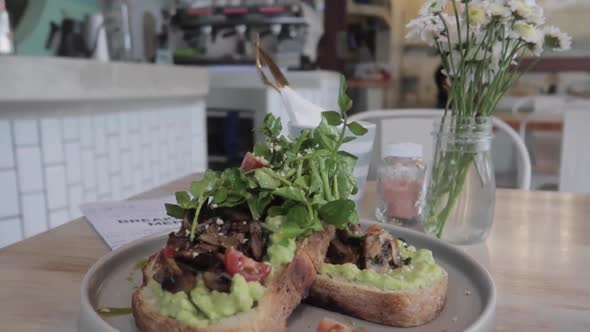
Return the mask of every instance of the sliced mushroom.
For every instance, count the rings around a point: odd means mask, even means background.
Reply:
[[[401,266],[401,258],[397,244],[397,242],[393,236],[378,226],[375,225],[368,228],[364,241],[363,246],[364,253],[363,254],[365,268],[373,270],[377,272],[384,273]]]
[[[249,241],[252,254],[252,258],[258,261],[262,259],[263,254],[262,229],[261,225],[257,222],[252,222],[249,227],[250,235]]]
[[[231,285],[231,278],[228,274],[224,272],[218,271],[210,272],[212,271],[208,271],[203,273],[203,280],[207,288],[212,291],[225,292],[229,292]]]

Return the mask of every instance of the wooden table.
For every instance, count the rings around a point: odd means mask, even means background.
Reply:
[[[590,214],[590,195],[579,195],[560,193],[498,190],[495,223],[487,243],[476,248],[469,248],[490,270],[498,287],[497,331],[590,331],[590,223],[587,219]],[[109,251],[94,231],[82,218],[32,238],[0,250],[0,331],[23,331],[74,332],[76,328],[79,306],[79,287],[84,274],[97,259]],[[375,184],[369,184],[362,204],[361,217],[371,218],[375,207]],[[189,178],[184,178],[145,195],[152,195],[159,192],[171,192],[188,188]]]

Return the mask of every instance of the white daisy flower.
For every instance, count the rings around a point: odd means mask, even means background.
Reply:
[[[413,41],[420,41],[432,46],[435,44],[435,40],[439,39],[444,28],[443,24],[440,20],[433,16],[427,16],[423,17],[419,17],[409,22],[406,27],[410,30],[406,36],[406,39]]]
[[[571,36],[563,32],[558,28],[554,26],[546,26],[543,31],[544,35],[544,39],[545,45],[553,50],[558,51],[563,51],[571,49]]]
[[[511,10],[507,7],[502,4],[494,2],[491,2],[485,7],[487,15],[494,18],[499,18],[503,19],[507,18],[511,16]]]
[[[512,12],[516,14],[518,18],[523,19],[527,19],[531,17],[534,13],[533,10],[533,6],[529,5],[527,1],[521,0],[509,0],[508,4]]]
[[[470,6],[468,9],[468,13],[469,23],[473,24],[474,25],[479,25],[479,26],[487,24],[489,21],[489,17],[488,17],[484,8],[476,6]]]
[[[534,44],[538,43],[541,38],[542,40],[542,34],[534,25],[521,21],[519,21],[514,24],[514,32],[516,37],[524,41],[529,44]]]

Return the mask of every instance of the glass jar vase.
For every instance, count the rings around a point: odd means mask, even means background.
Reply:
[[[449,115],[434,123],[434,155],[429,174],[428,186],[425,203],[423,225],[424,231],[455,244],[471,244],[483,241],[487,238],[493,222],[495,203],[495,177],[491,158],[492,124],[490,117],[457,117]]]

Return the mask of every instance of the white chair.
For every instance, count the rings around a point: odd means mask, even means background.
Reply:
[[[433,122],[438,119],[443,115],[443,111],[438,109],[393,109],[389,110],[379,110],[363,112],[351,116],[350,121],[365,121],[372,122],[377,124],[377,136],[375,141],[374,154],[370,176],[374,173],[374,166],[381,157],[384,142],[399,142],[410,141],[423,145],[425,158],[432,156],[432,148],[433,144],[431,134],[433,130]],[[526,147],[519,134],[503,121],[493,116],[492,121],[494,128],[506,134],[510,139],[516,149],[518,156],[518,188],[529,191],[531,179],[531,161]]]
[[[569,110],[565,112],[565,118],[562,143],[561,162],[559,181],[559,191],[582,193],[590,193],[590,176],[587,175],[590,168],[590,148],[586,147],[590,133],[590,108],[583,109]]]

